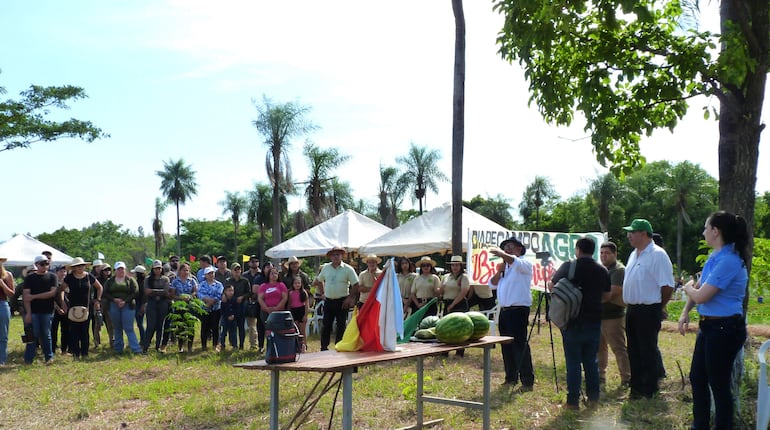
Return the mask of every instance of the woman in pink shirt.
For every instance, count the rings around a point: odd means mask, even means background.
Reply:
[[[269,273],[267,282],[260,285],[258,292],[258,299],[261,309],[262,322],[266,322],[269,314],[275,311],[285,310],[288,299],[288,289],[283,283],[279,281],[279,271],[273,266]]]

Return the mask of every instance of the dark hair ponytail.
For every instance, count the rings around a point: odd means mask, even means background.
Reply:
[[[736,251],[743,261],[744,265],[748,266],[748,246],[749,242],[748,229],[746,221],[743,217],[724,211],[716,211],[709,218],[709,225],[719,229],[724,243],[727,244],[733,243]]]

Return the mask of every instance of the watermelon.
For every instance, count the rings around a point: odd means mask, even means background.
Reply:
[[[468,340],[474,332],[474,326],[472,318],[463,313],[457,312],[446,315],[439,320],[436,325],[436,337],[441,342],[449,344],[460,344]]]
[[[419,339],[434,339],[436,338],[435,333],[434,333],[429,329],[420,329],[415,333],[415,337]]]
[[[439,319],[439,317],[435,315],[430,315],[425,317],[421,320],[421,321],[419,325],[419,329],[427,329],[433,327],[435,327]]]
[[[478,340],[487,335],[490,329],[490,325],[488,317],[480,312],[474,311],[470,311],[465,314],[470,317],[473,322],[474,326],[473,334],[471,336],[469,340],[473,341]]]

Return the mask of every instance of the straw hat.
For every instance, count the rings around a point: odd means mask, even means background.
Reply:
[[[451,264],[463,264],[464,262],[462,256],[463,255],[453,255],[448,263],[451,267]]]
[[[90,265],[90,263],[84,261],[84,259],[80,257],[77,257],[72,260],[72,262],[66,266],[70,268],[83,265]]]
[[[303,259],[299,259],[295,256],[291,256],[286,260],[288,261],[283,262],[282,265],[285,270],[288,269],[289,265],[293,263],[299,263],[299,265],[302,265],[304,261]]]
[[[344,257],[347,253],[345,249],[345,248],[339,246],[335,246],[326,253],[327,258],[328,257],[332,256],[330,255],[337,252],[341,252],[343,256]]]
[[[437,263],[432,259],[428,256],[423,256],[416,264],[417,268],[423,265],[424,264],[430,264],[434,269]]]
[[[368,254],[364,260],[365,263],[369,263],[368,262],[373,260],[374,261],[378,264],[382,261],[376,254]]]

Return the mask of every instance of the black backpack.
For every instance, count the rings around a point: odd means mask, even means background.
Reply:
[[[548,317],[555,325],[561,329],[565,329],[571,320],[577,317],[579,313],[583,295],[581,287],[573,282],[576,265],[576,260],[571,260],[568,276],[560,279],[552,288]]]

